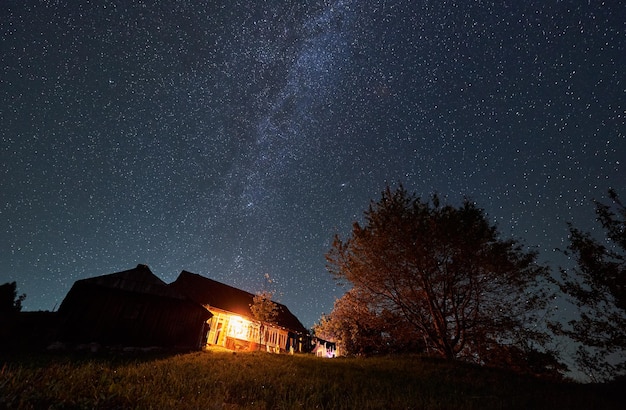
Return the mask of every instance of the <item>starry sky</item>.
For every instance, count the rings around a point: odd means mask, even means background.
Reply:
[[[324,257],[336,232],[345,237],[371,201],[378,199],[386,184],[400,183],[424,199],[436,191],[454,205],[467,196],[483,208],[505,237],[513,236],[540,252],[541,260],[554,266],[568,262],[555,249],[567,246],[567,221],[589,231],[595,226],[592,199],[603,199],[611,186],[626,196],[626,29],[626,7],[622,1],[430,1],[426,0],[142,1],[49,1],[9,0],[0,2],[0,283],[17,281],[18,292],[27,294],[23,310],[55,310],[76,280],[129,269],[142,262],[168,284],[184,269],[255,293],[269,286],[308,328],[343,294],[326,271]]]

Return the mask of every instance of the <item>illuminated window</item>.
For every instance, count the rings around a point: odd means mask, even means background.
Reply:
[[[229,327],[229,331],[228,335],[234,338],[246,340],[248,335],[249,323],[248,321],[238,316],[232,316],[230,320]]]

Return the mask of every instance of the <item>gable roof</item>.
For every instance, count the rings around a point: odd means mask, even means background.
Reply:
[[[250,306],[253,302],[254,294],[245,291],[205,277],[183,270],[177,279],[170,286],[174,287],[177,291],[188,296],[197,303],[231,312],[249,318],[253,318]],[[294,332],[306,334],[308,331],[297,318],[289,310],[285,305],[275,302],[278,308],[277,324],[282,327]]]
[[[144,294],[183,300],[189,299],[185,295],[178,292],[152,273],[148,266],[139,263],[135,268],[124,271],[79,280],[75,282],[75,286],[80,286],[89,285],[104,288],[109,288],[139,294]]]

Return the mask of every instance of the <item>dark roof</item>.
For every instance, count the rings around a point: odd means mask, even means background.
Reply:
[[[253,302],[254,294],[242,290],[208,278],[186,271],[182,271],[178,278],[170,286],[174,287],[177,291],[186,295],[196,302],[201,304],[231,312],[249,318],[254,317],[249,307]],[[307,329],[301,323],[289,310],[285,305],[275,302],[278,308],[277,324],[289,330],[300,333],[308,333]]]
[[[182,300],[188,299],[186,296],[176,291],[152,273],[148,266],[140,264],[135,268],[119,272],[80,280],[76,281],[75,285],[89,285],[120,290],[130,292],[141,294],[146,294]]]

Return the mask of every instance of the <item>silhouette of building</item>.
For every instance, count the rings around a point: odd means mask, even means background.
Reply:
[[[95,343],[111,346],[153,346],[201,349],[208,345],[218,345],[233,350],[264,350],[276,352],[310,352],[311,341],[307,330],[285,305],[276,302],[277,316],[273,323],[261,323],[255,320],[250,307],[253,303],[253,294],[184,270],[175,281],[169,285],[154,275],[146,265],[138,265],[133,269],[76,281],[58,309],[59,336],[61,341],[72,343]]]
[[[196,349],[201,347],[207,319],[211,318],[211,313],[184,295],[177,292],[153,274],[147,266],[139,264],[136,268],[116,273],[76,281],[59,307],[60,337],[64,342],[83,343],[95,342],[105,345],[179,347]]]

